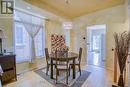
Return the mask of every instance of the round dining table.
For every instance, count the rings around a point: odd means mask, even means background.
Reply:
[[[73,52],[68,52],[66,57],[62,57],[62,55],[57,55],[57,58],[55,57],[55,53],[50,53],[49,56],[51,60],[51,69],[50,78],[53,79],[53,64],[54,66],[53,61],[55,61],[58,57],[58,60],[61,60],[68,61],[66,60],[73,61],[73,68],[72,66],[73,72],[73,78],[74,80],[76,76],[75,65],[75,61],[78,57],[78,54]]]

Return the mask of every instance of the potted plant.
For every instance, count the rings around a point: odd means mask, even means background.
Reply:
[[[124,75],[123,77],[124,73],[124,70],[126,66],[126,61],[128,56],[130,41],[130,32],[126,32],[126,31],[122,33],[117,34],[119,33],[115,33],[114,35],[115,43],[115,51],[117,56],[119,67],[120,74],[118,80],[118,86],[120,87],[124,87],[125,86],[124,79]]]

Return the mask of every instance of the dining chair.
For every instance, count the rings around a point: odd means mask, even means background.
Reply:
[[[50,61],[49,55],[48,48],[45,48],[45,53],[47,66],[46,73],[47,76],[48,74],[49,68],[51,64],[51,59]]]
[[[56,63],[56,68],[55,66],[56,70],[56,83],[57,85],[58,76],[60,71],[65,71],[66,73],[66,84],[68,84],[68,77],[70,72],[69,65],[69,61],[67,57],[67,53],[66,52],[64,56],[61,55],[63,55],[63,51],[60,55],[60,52],[55,51]]]
[[[82,52],[82,48],[80,47],[79,51],[79,55],[77,60],[75,62],[75,66],[78,66],[80,74],[81,76],[81,62]],[[73,67],[73,63],[70,63],[70,67],[74,68]]]

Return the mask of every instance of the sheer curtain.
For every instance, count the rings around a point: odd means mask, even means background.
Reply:
[[[30,52],[31,50],[30,54],[31,53],[30,55],[31,57],[31,61],[33,64],[35,57],[36,59],[35,46],[35,40],[34,42],[35,37],[43,26],[43,19],[41,19],[41,18],[26,14],[23,13],[18,11],[15,11],[15,12],[19,18],[19,19],[24,26],[28,34],[31,38],[31,44],[30,42],[31,48]]]

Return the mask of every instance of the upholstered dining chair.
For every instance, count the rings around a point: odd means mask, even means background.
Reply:
[[[79,51],[79,55],[77,60],[75,62],[75,66],[78,66],[80,74],[81,76],[81,62],[82,52],[82,48],[80,47]],[[74,68],[73,67],[73,63],[70,63],[70,67]]]
[[[60,71],[62,71],[66,72],[66,84],[68,84],[68,78],[70,71],[69,65],[69,61],[67,57],[67,53],[65,53],[65,56],[57,56],[61,54],[60,53],[56,51],[55,50],[56,63],[55,67],[56,65],[55,69],[56,67],[56,83],[57,85],[58,76]]]
[[[49,68],[51,64],[50,65],[51,61],[49,57],[49,55],[48,48],[45,48],[45,54],[47,66],[46,73],[47,76],[48,74]]]

